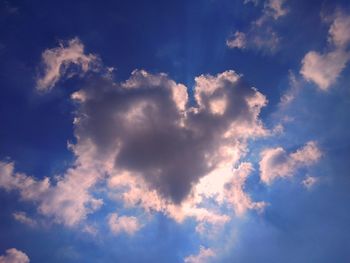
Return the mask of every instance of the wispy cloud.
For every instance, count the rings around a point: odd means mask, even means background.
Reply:
[[[205,263],[212,259],[216,254],[211,248],[206,248],[202,246],[201,246],[199,251],[197,255],[191,255],[185,258],[184,261],[186,263]]]
[[[266,0],[262,9],[262,15],[257,19],[251,23],[249,29],[245,32],[237,31],[226,39],[226,44],[229,48],[246,49],[253,49],[262,50],[266,52],[274,52],[277,48],[280,42],[280,38],[274,30],[272,25],[280,18],[288,14],[289,10],[285,5],[285,0]],[[252,2],[257,6],[259,1],[244,1],[245,4]]]
[[[37,89],[43,91],[53,88],[60,78],[64,77],[69,78],[75,75],[81,75],[85,74],[89,70],[94,69],[98,67],[99,61],[97,56],[92,54],[84,54],[84,46],[78,38],[74,38],[66,43],[62,41],[59,47],[45,50],[42,55],[42,62],[41,69],[42,71],[37,78]],[[69,71],[71,65],[76,65],[76,68]]]
[[[26,213],[22,211],[18,211],[13,213],[13,216],[15,220],[23,224],[27,225],[31,227],[33,227],[37,225],[37,222],[33,219],[29,217],[28,217]]]

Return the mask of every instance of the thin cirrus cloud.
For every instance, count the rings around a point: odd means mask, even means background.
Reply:
[[[306,54],[302,60],[300,72],[305,79],[310,82],[316,84],[318,88],[325,91],[329,89],[336,81],[350,59],[350,53],[348,50],[350,39],[349,29],[350,25],[350,16],[342,11],[337,11],[334,16],[333,21],[328,32],[329,51],[324,53],[320,53],[316,51],[311,51]]]
[[[0,255],[0,263],[29,263],[30,261],[28,256],[23,252],[14,248],[10,248],[12,249],[7,249],[4,255]]]
[[[285,178],[293,176],[298,169],[312,165],[320,159],[322,155],[322,152],[314,141],[309,141],[306,145],[292,153],[288,153],[281,147],[265,149],[265,150],[261,152],[261,159],[259,163],[260,167],[260,177],[262,182],[269,185],[273,183],[276,179],[281,178]]]
[[[289,10],[285,5],[285,0],[266,0],[262,10],[262,14],[259,18],[252,22],[249,28],[246,32],[237,31],[226,40],[226,44],[228,48],[235,49],[255,49],[270,52],[274,52],[278,47],[280,40],[280,38],[273,28],[273,23],[280,18],[288,14]],[[244,1],[244,4],[251,2],[256,6],[258,5],[259,1],[251,1],[247,0],[249,1]]]

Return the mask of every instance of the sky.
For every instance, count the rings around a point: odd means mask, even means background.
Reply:
[[[79,1],[0,1],[0,263],[81,262],[251,263],[260,262],[310,263],[350,262],[350,179],[349,175],[350,165],[350,2],[346,0],[275,0]]]

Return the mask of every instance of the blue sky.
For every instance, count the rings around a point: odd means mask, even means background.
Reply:
[[[276,262],[350,262],[349,212],[350,98],[350,6],[348,1],[255,0],[125,1],[0,1],[0,234],[0,263],[55,262],[176,262],[192,263],[221,262],[233,263]]]

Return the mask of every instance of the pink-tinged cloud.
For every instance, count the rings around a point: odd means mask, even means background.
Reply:
[[[74,124],[75,143],[68,146],[75,156],[74,164],[62,174],[51,179],[40,179],[14,171],[14,163],[4,162],[0,163],[0,187],[18,192],[22,200],[35,202],[39,213],[56,222],[70,227],[79,225],[91,214],[98,210],[103,204],[103,199],[93,197],[96,186],[107,182],[106,190],[109,197],[127,207],[134,208],[142,208],[145,213],[161,212],[178,222],[191,218],[198,223],[197,231],[203,233],[211,227],[215,228],[228,222],[233,214],[240,215],[250,209],[261,210],[263,203],[254,202],[244,190],[245,180],[249,172],[245,165],[239,166],[240,159],[248,152],[248,139],[267,136],[271,134],[264,126],[259,117],[260,111],[267,103],[266,97],[256,89],[246,85],[241,76],[231,69],[215,75],[201,75],[195,78],[194,102],[189,103],[189,95],[186,86],[173,80],[165,73],[152,74],[144,70],[134,70],[128,80],[116,83],[109,74],[94,74],[85,86],[70,96],[76,104]],[[42,78],[43,87],[51,89],[63,75],[61,70],[51,70],[64,64],[66,68],[71,63],[81,65],[84,72],[90,70],[90,63],[95,57],[84,53],[83,45],[76,39],[72,39],[67,47],[61,46],[44,52],[42,56],[47,57],[47,74]],[[115,215],[108,218],[115,232],[133,232],[122,227],[126,221],[137,222],[129,218]],[[205,198],[211,198],[218,205],[217,209],[209,209],[203,206]],[[231,216],[223,213],[219,207],[228,202],[234,212]],[[219,182],[207,187],[213,181]],[[240,167],[234,171],[231,167]]]
[[[12,248],[6,250],[5,254],[0,256],[0,263],[29,263],[30,261],[28,256],[23,252],[14,248]]]
[[[350,16],[338,11],[335,16],[329,30],[329,34],[328,38],[330,45],[330,51],[323,53],[312,51],[308,52],[301,61],[302,66],[300,70],[301,75],[308,81],[317,85],[320,90],[328,90],[331,86],[335,84],[342,71],[343,71],[350,59],[350,52],[347,50],[350,43],[350,34],[347,32],[350,25]]]
[[[112,232],[113,233],[117,235],[123,233],[127,233],[125,234],[131,235],[135,234],[142,226],[139,222],[137,218],[133,216],[120,216],[119,217],[117,213],[113,213],[109,215],[108,219],[108,223],[109,227]]]
[[[276,51],[280,42],[280,38],[273,28],[273,24],[280,18],[288,14],[289,10],[285,4],[285,0],[266,0],[263,7],[261,16],[250,24],[250,26],[245,32],[237,31],[233,34],[228,37],[226,41],[226,47],[233,49],[249,49],[260,50],[265,52],[272,53]],[[244,3],[253,2],[255,6],[259,3],[255,0],[245,0]]]
[[[85,55],[84,50],[84,46],[77,37],[71,40],[66,45],[62,42],[59,47],[45,50],[42,55],[42,73],[38,76],[37,81],[37,89],[44,91],[53,88],[60,78],[65,77],[71,77],[78,74],[84,74],[89,70],[93,69],[98,66],[99,62],[97,56],[90,54]],[[79,71],[72,71],[68,72],[68,70],[71,65],[75,65],[78,66]]]
[[[215,251],[210,248],[206,248],[202,246],[200,246],[200,249],[197,255],[191,255],[185,258],[184,261],[186,263],[205,263],[212,259],[216,255]]]
[[[315,142],[310,141],[303,147],[292,153],[287,153],[284,149],[280,147],[274,148],[270,148],[265,150],[261,152],[260,171],[260,175],[261,181],[266,184],[270,184],[274,181],[279,178],[284,178],[293,176],[298,169],[309,166],[316,163],[320,159],[322,155],[321,151]]]

